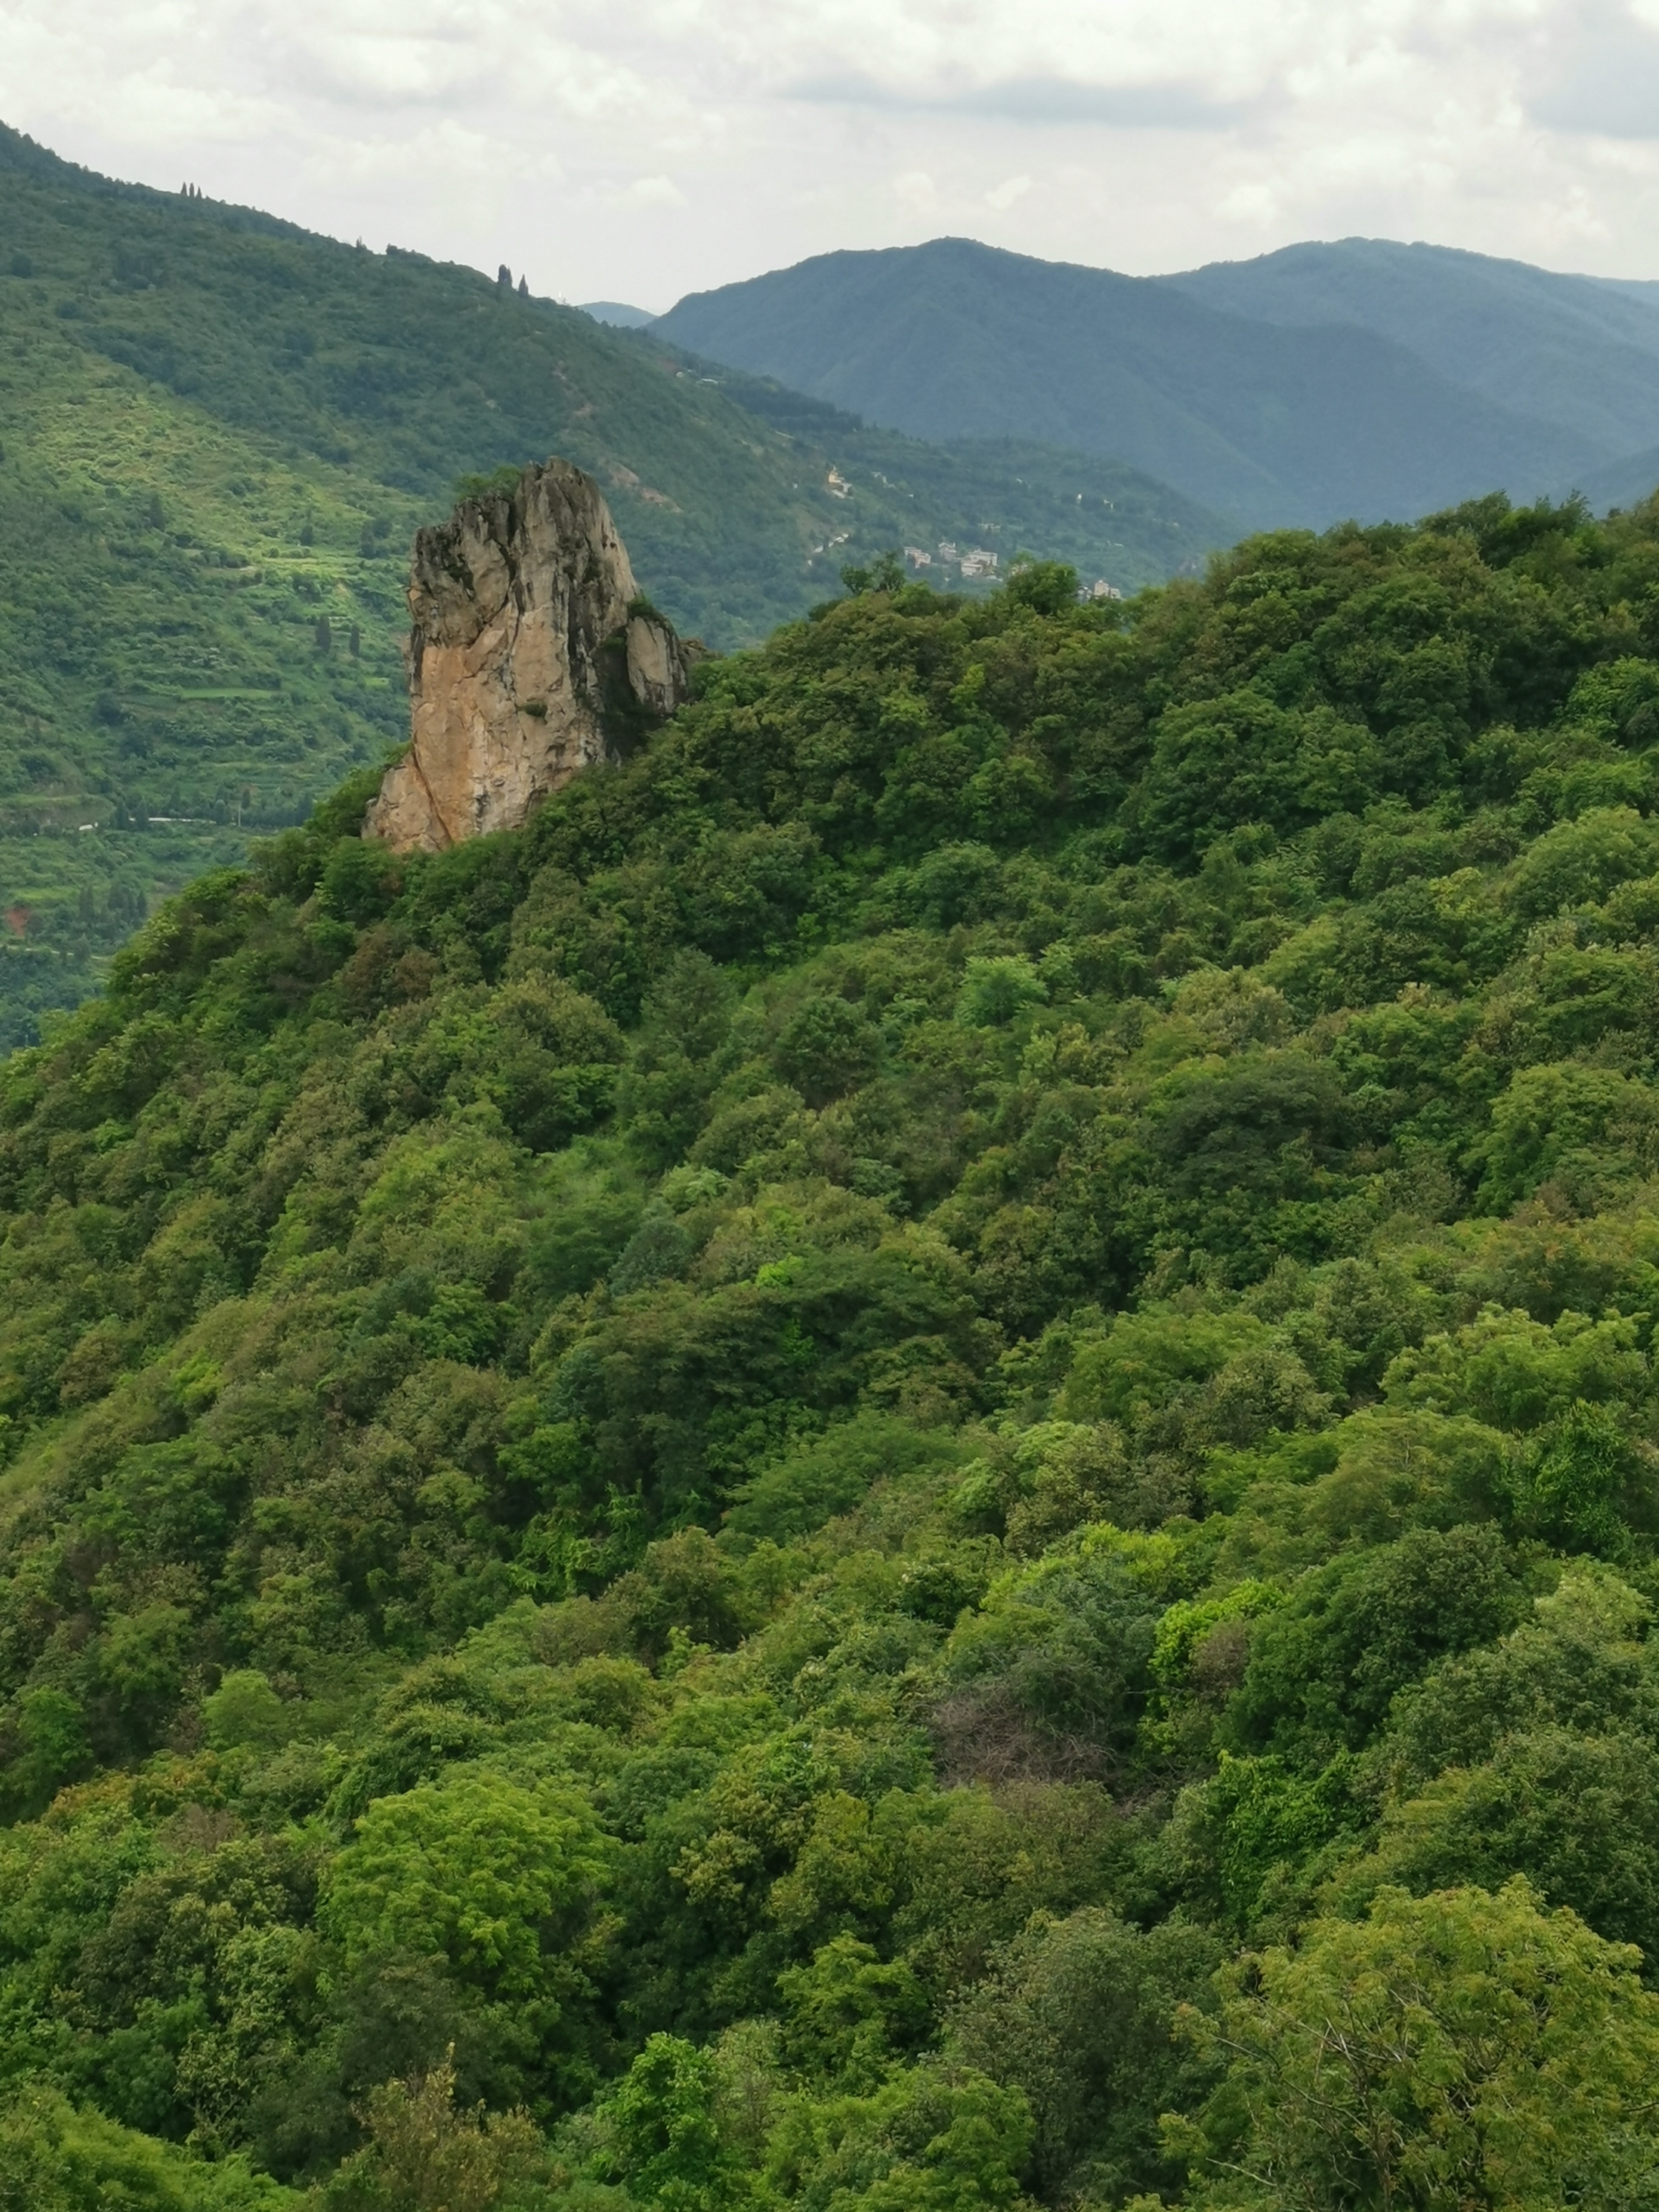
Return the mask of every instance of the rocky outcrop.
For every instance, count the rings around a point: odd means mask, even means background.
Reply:
[[[400,850],[442,850],[464,839],[521,823],[536,802],[590,763],[621,756],[647,728],[672,713],[687,695],[690,653],[663,619],[641,606],[627,555],[598,486],[572,465],[557,459],[526,469],[514,490],[463,501],[446,524],[417,534],[408,592],[411,629],[406,650],[411,701],[411,744],[369,807],[363,832]]]

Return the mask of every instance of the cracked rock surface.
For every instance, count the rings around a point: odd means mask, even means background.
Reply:
[[[464,500],[445,524],[417,533],[408,590],[411,629],[406,649],[411,703],[411,746],[387,775],[365,818],[364,833],[401,850],[443,850],[464,839],[521,823],[538,800],[598,760],[618,757],[644,728],[672,714],[688,694],[689,652],[661,617],[637,609],[638,593],[626,551],[597,484],[574,465],[558,459],[526,469],[514,489]]]

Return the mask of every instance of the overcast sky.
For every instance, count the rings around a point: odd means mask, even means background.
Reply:
[[[520,0],[0,0],[0,118],[107,173],[260,205],[331,234],[526,273],[533,290],[565,299],[619,298],[661,310],[680,295],[830,250],[967,234],[1025,252],[1146,273],[1250,256],[1297,239],[1360,234],[1433,240],[1595,273],[1659,277],[1659,0],[610,0],[608,6]]]

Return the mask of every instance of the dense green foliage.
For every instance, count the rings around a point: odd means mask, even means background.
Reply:
[[[1659,520],[1487,503],[1416,529],[1270,537],[1126,608],[1077,605],[1069,574],[1038,567],[988,602],[871,589],[702,672],[700,696],[628,766],[579,779],[518,831],[402,864],[356,836],[367,781],[169,904],[116,959],[109,990],[0,1071],[4,1474],[0,1476],[0,2137],[76,2207],[131,2168],[130,2202],[330,2207],[927,2212],[1039,2204],[1631,2206],[1652,2197],[1659,1955]]]
[[[615,509],[642,585],[678,623],[717,647],[753,641],[832,590],[841,566],[908,541],[1033,550],[1129,589],[1192,566],[1224,534],[1214,520],[1130,469],[1027,446],[938,452],[759,386],[724,391],[667,348],[414,255],[353,249],[246,211],[107,184],[0,129],[0,1048],[36,1040],[39,1012],[84,998],[147,906],[201,872],[245,857],[247,831],[298,822],[321,793],[408,734],[399,649],[408,550],[416,524],[441,515],[457,479],[561,453],[596,473]]]

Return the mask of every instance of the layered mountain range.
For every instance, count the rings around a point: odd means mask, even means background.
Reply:
[[[835,254],[684,300],[650,329],[716,362],[767,376],[920,438],[1026,434],[1127,461],[1254,528],[1414,516],[1500,487],[1519,500],[1582,489],[1593,503],[1630,502],[1659,482],[1659,286],[1571,276],[1445,248],[1364,240],[1297,246],[1255,259],[1152,279],[1035,259],[947,238],[915,248]]]

